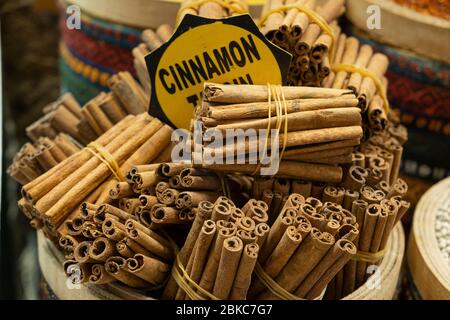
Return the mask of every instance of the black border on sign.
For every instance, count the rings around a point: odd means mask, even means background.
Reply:
[[[155,88],[155,83],[157,67],[162,56],[171,43],[182,34],[193,28],[203,25],[210,24],[221,20],[223,23],[237,26],[246,29],[265,43],[271,51],[278,63],[282,79],[282,84],[285,85],[288,71],[292,56],[289,52],[277,46],[268,40],[259,30],[250,15],[245,14],[223,19],[210,19],[189,14],[187,14],[183,19],[179,26],[169,40],[157,49],[153,51],[145,57],[147,68],[151,81],[151,96],[149,108],[149,114],[160,119],[160,120],[174,128],[176,128],[174,124],[170,121],[161,109]]]

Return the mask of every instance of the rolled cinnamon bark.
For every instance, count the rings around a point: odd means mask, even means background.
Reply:
[[[257,176],[254,181],[253,187],[253,191],[252,196],[256,199],[260,199],[264,190],[268,189],[272,190],[274,180],[272,178],[268,177],[263,177]]]
[[[196,283],[200,282],[201,276],[205,266],[209,248],[212,242],[214,237],[217,230],[215,222],[211,220],[206,220],[204,223],[196,242],[195,247],[193,253],[190,258],[192,261],[192,266],[190,272],[190,278]]]
[[[262,265],[263,268],[267,275],[273,278],[277,277],[280,272],[285,266],[300,244],[302,240],[302,236],[295,226],[289,226],[285,231],[279,242],[273,251],[267,259]],[[250,292],[252,297],[255,297],[259,294],[265,289],[265,285],[258,279],[255,279],[251,286]]]
[[[180,192],[174,189],[168,188],[158,195],[158,200],[163,204],[168,205],[166,206],[175,205],[176,200],[178,197]]]
[[[269,217],[266,211],[260,207],[256,206],[252,206],[249,211],[248,216],[249,217],[257,224],[260,223],[264,223],[268,222],[269,218]]]
[[[220,299],[227,299],[231,291],[236,274],[243,249],[243,245],[242,240],[235,236],[233,236],[224,240],[221,254],[216,278],[213,290],[213,295]]]
[[[359,52],[354,64],[355,67],[362,68],[366,68],[366,67],[370,60],[373,54],[373,50],[371,46],[369,45],[363,45],[359,48]],[[362,75],[356,72],[352,73],[350,77],[348,82],[347,87],[355,92],[359,92],[362,80]]]
[[[220,123],[235,120],[261,118],[266,118],[269,110],[269,107],[266,100],[266,102],[251,102],[247,103],[231,104],[220,106],[204,106],[203,109],[197,110],[200,114],[208,118],[213,123],[222,124]],[[343,96],[325,99],[324,98],[302,99],[287,100],[286,102],[287,114],[333,108],[347,108],[356,107],[358,104],[358,100],[350,95],[346,96]],[[270,110],[273,115],[276,114],[276,108],[274,104]]]
[[[136,82],[133,78],[130,73],[126,72],[120,72],[112,76],[108,81],[108,85],[120,100],[126,109],[128,113],[133,114],[138,114],[147,111],[148,105],[145,96],[142,91],[142,89]]]
[[[226,85],[211,83],[205,83],[203,92],[205,101],[220,103],[235,103],[258,102],[263,102],[267,101],[268,91],[267,86],[261,85]],[[351,90],[339,90],[323,88],[301,87],[283,87],[283,92],[286,100],[313,98],[332,98],[347,95],[352,95]]]
[[[123,257],[115,256],[108,259],[105,264],[105,270],[112,276],[119,281],[131,287],[138,288],[143,288],[151,286],[149,283],[127,271],[126,265],[126,261]]]
[[[250,286],[251,281],[251,277],[249,276],[253,271],[257,260],[259,248],[257,244],[253,243],[245,245],[239,265],[236,274],[231,291],[229,297],[230,300],[242,300],[246,299],[248,290]]]
[[[156,171],[158,175],[161,175],[167,177],[171,177],[177,175],[184,169],[188,167],[190,167],[191,166],[186,164],[180,163],[162,163],[158,168]]]
[[[109,196],[113,199],[119,199],[133,196],[135,194],[134,193],[131,186],[126,182],[118,182],[115,186],[114,188],[110,189],[109,194]]]
[[[161,39],[159,37],[153,30],[147,29],[143,31],[141,36],[143,41],[147,45],[150,50],[151,51],[152,51],[160,47],[163,43]]]
[[[342,168],[328,165],[304,163],[286,160],[280,162],[278,171],[276,176],[282,176],[296,179],[316,181],[336,182],[340,182],[342,178]],[[204,164],[203,167],[214,170],[218,170],[228,172],[239,172],[251,174],[257,169],[257,165],[248,164],[244,165],[236,165]]]
[[[371,58],[368,64],[367,69],[372,72],[376,74],[381,79],[387,70],[389,62],[387,57],[384,55],[379,53],[375,53]],[[370,101],[374,95],[376,91],[375,85],[372,79],[368,77],[364,77],[362,81],[361,86],[359,92],[361,96],[365,97],[367,101]]]
[[[132,239],[128,237],[124,237],[123,240],[124,244],[131,249],[134,253],[138,253],[142,254],[146,256],[152,256],[152,253],[148,250],[146,249],[137,242]]]
[[[279,142],[278,146],[295,147],[336,141],[341,140],[349,140],[360,139],[362,136],[362,130],[360,126],[349,126],[345,127],[327,128],[288,132],[286,135],[282,134],[279,135]],[[233,144],[222,149],[216,149],[205,147],[208,152],[222,152],[222,154],[233,154],[237,150],[245,150],[245,152],[249,152],[250,148],[248,140],[243,143],[239,143]],[[267,146],[269,150],[272,146],[272,139],[268,139]]]
[[[164,125],[155,133],[134,152],[125,162],[121,167],[121,171],[124,173],[131,169],[132,166],[138,164],[142,164],[154,161],[156,157],[160,154],[161,150],[166,147],[170,144],[170,137],[173,131],[173,129],[166,125]],[[159,125],[160,127],[161,123],[153,125]]]
[[[45,212],[46,219],[55,225],[59,225],[66,215],[71,210],[79,203],[73,200],[77,198],[75,197],[82,195],[82,198],[86,196],[102,182],[110,173],[108,166],[104,163],[98,164],[98,159],[96,159],[97,168],[91,171],[77,183],[68,191],[67,190],[67,183],[62,183],[61,188],[56,188],[51,192],[41,199],[36,204],[36,209],[40,212]],[[113,155],[117,161],[121,162],[140,145],[154,133],[160,125],[160,121],[152,122],[116,151]],[[54,200],[50,201],[49,197],[54,196],[56,189],[59,191],[65,190],[66,192],[55,204]],[[79,177],[80,172],[77,170],[72,177]],[[84,165],[81,169],[85,170],[85,168],[90,166]],[[45,209],[48,205],[52,206],[46,211]]]
[[[193,250],[199,234],[203,226],[204,222],[210,218],[212,213],[213,205],[211,202],[206,201],[199,203],[199,209],[185,242],[178,255],[178,258],[185,267],[187,265],[189,256],[191,256]],[[162,299],[174,299],[178,291],[178,287],[174,279],[170,277],[162,295]]]
[[[237,236],[242,240],[244,246],[248,244],[255,243],[256,243],[257,237],[254,231],[249,231],[241,229],[238,229],[236,235]]]
[[[298,288],[296,289],[295,294],[299,297],[306,297],[308,293],[308,298],[311,299],[316,298],[325,287],[329,281],[331,281],[334,276],[339,270],[335,265],[343,255],[347,255],[349,260],[351,256],[355,254],[357,250],[355,245],[350,241],[343,239],[339,239],[329,251],[325,255],[319,263],[308,275]],[[309,293],[309,291],[314,287],[315,287],[313,291]],[[327,273],[333,273],[330,275]]]
[[[95,262],[95,259],[91,258],[89,254],[89,251],[92,244],[92,241],[84,241],[82,242],[81,242],[75,247],[74,252],[74,258],[77,262],[82,263],[91,263]]]
[[[385,199],[380,202],[382,207],[387,213],[387,219],[385,227],[380,241],[379,248],[382,251],[385,247],[390,234],[395,224],[397,215],[399,210],[399,207],[396,202],[392,199]]]
[[[85,263],[77,263],[74,261],[66,261],[64,265],[64,269],[66,273],[69,277],[69,281],[73,282],[72,283],[72,284],[77,285],[88,282],[91,272],[91,265],[93,264]]]
[[[248,217],[244,217],[238,221],[236,225],[238,229],[241,229],[250,232],[254,230],[256,226],[256,224],[254,220],[252,218]]]
[[[126,262],[127,271],[153,285],[157,285],[161,283],[166,277],[170,269],[169,265],[157,259],[150,257],[145,256],[141,254],[137,254],[132,258],[128,258]]]
[[[124,201],[124,205],[123,210],[131,215],[134,215],[136,208],[140,206],[140,202],[139,199],[135,198],[123,198],[125,199],[120,199]]]
[[[349,224],[344,224],[342,225],[341,225],[337,233],[336,237],[337,237],[341,239],[345,239],[354,243],[355,243],[357,238],[359,235],[359,227],[356,223],[355,225]]]
[[[349,210],[351,210],[352,209],[352,205],[354,201],[359,199],[359,192],[354,190],[347,189],[345,190],[344,199],[342,205],[343,208]]]
[[[225,132],[228,129],[235,129],[237,128],[245,130],[250,128],[257,129],[264,129],[268,127],[270,122],[272,129],[281,120],[282,127],[287,119],[288,131],[292,131],[309,130],[325,128],[341,127],[359,125],[361,122],[360,110],[357,108],[336,108],[334,109],[328,109],[312,111],[307,111],[291,113],[281,117],[276,116],[272,116],[269,123],[269,119],[238,121],[232,123],[215,126],[215,129]]]
[[[49,192],[53,188],[65,179],[77,169],[79,168],[80,163],[84,163],[94,156],[89,152],[84,150],[73,155],[33,181],[23,187],[22,194],[30,201],[34,203],[38,201],[41,197]],[[132,135],[137,132],[133,130],[141,130],[143,125],[145,125],[145,119],[141,118],[133,123],[133,129],[129,128],[129,126],[135,117],[129,116],[123,120],[96,140],[95,142],[103,146],[108,145],[111,149],[116,148]],[[128,133],[124,134],[125,130]]]
[[[308,219],[313,227],[315,227],[319,229],[322,229],[323,225],[327,222],[325,216],[320,213],[311,205],[307,203],[301,205],[299,209],[299,213]]]
[[[384,103],[382,99],[379,95],[375,95],[370,103],[368,107],[368,111],[367,116],[369,120],[369,123],[374,131],[381,131],[385,130],[388,123],[388,121],[386,113],[384,109],[383,103]]]
[[[310,272],[314,269],[329,249],[330,247],[334,245],[335,241],[334,237],[325,232],[321,232],[316,228],[312,228],[311,232],[304,240],[286,265],[276,278],[275,281],[287,291],[292,292],[297,288]],[[258,296],[259,299],[263,299],[267,297],[272,297],[272,294],[267,290],[266,290]]]
[[[352,37],[348,37],[345,41],[345,47],[343,55],[340,63],[353,65],[355,62],[358,53],[359,43],[358,39]],[[344,87],[344,82],[347,77],[347,72],[343,71],[336,72],[336,74],[332,88],[340,89]]]
[[[265,189],[267,190],[263,190],[261,199],[268,205],[269,211],[270,213],[270,210],[274,195],[272,191],[273,190]]]
[[[116,96],[115,96],[112,92],[105,95],[98,101],[99,105],[100,108],[112,123],[116,123],[120,121],[121,119],[125,118],[127,114],[123,107]]]
[[[259,248],[261,248],[265,243],[267,237],[269,233],[270,229],[269,225],[268,225],[265,223],[260,223],[256,225],[254,232],[257,237],[256,243],[258,244]]]
[[[398,196],[396,195],[404,196],[408,190],[408,186],[406,182],[402,179],[401,178],[397,178],[397,179],[394,184],[393,184],[390,192],[388,196],[391,197]]]
[[[244,217],[245,217],[245,215],[241,209],[237,208],[233,210],[228,220],[230,222],[237,224],[238,221]],[[225,220],[214,220],[218,222],[223,221],[227,221]],[[226,218],[228,217],[226,216],[225,216]]]
[[[305,203],[305,198],[301,195],[296,193],[292,193],[287,197],[286,201],[283,206],[283,209],[288,208],[290,208],[299,209],[301,205]]]
[[[130,213],[113,206],[108,204],[105,204],[98,206],[97,211],[98,214],[103,214],[101,213],[107,214],[111,214],[124,221],[130,219],[135,219],[135,217],[131,214]]]
[[[323,194],[322,201],[325,202],[332,202],[341,205],[344,199],[345,193],[345,189],[341,187],[328,186],[324,189]]]
[[[360,189],[365,183],[368,176],[368,171],[363,168],[359,166],[351,166],[347,173],[344,176],[344,178],[342,182],[342,186],[345,188],[352,190],[360,190]]]
[[[100,264],[93,264],[91,270],[91,274],[89,277],[89,282],[95,284],[106,284],[115,281],[115,280],[116,279],[106,272],[104,265]]]
[[[116,254],[115,246],[113,242],[108,239],[104,237],[99,237],[94,240],[89,248],[89,253],[88,253],[91,258],[97,261],[105,262],[108,258]]]
[[[162,259],[171,260],[173,257],[173,251],[168,247],[153,237],[140,230],[137,228],[127,228],[127,234],[129,238],[137,242],[147,250],[162,258]]]
[[[125,241],[122,240],[116,243],[116,249],[119,254],[123,257],[125,258],[129,258],[133,257],[135,253],[131,250],[130,246],[129,248],[125,242]]]
[[[152,223],[159,225],[167,225],[182,224],[187,223],[181,220],[180,221],[179,211],[176,209],[172,207],[160,207],[158,208],[152,212]]]
[[[246,216],[250,216],[250,211],[251,207],[256,206],[257,206],[257,200],[255,199],[251,199],[242,207],[242,211]]]
[[[182,179],[181,180],[181,186],[184,188],[188,189],[207,190],[217,190],[221,188],[222,186],[220,181],[218,178],[211,176],[187,176]]]
[[[285,208],[276,219],[273,225],[270,230],[268,235],[264,246],[262,246],[259,256],[260,263],[264,263],[273,251],[282,237],[288,227],[294,223],[294,219],[297,215],[297,210],[290,208]]]
[[[363,201],[364,200],[370,204],[378,203],[386,197],[386,195],[381,190],[375,189],[369,186],[363,186],[360,191],[360,197]]]
[[[359,250],[365,252],[369,252],[371,244],[372,237],[373,237],[378,217],[381,213],[381,206],[377,204],[370,204],[367,208],[365,213],[363,226],[360,234],[359,245]],[[366,277],[366,268],[367,264],[364,262],[358,262],[356,270],[356,286],[358,287],[363,284]]]
[[[236,227],[232,228],[222,228],[218,227],[217,236],[213,247],[209,254],[206,265],[203,271],[199,284],[202,288],[209,292],[213,289],[219,265],[222,250],[223,246],[224,240],[231,237],[235,235],[237,230]]]
[[[345,243],[341,243],[341,245],[343,252],[342,254],[335,262],[324,274],[316,283],[305,296],[308,299],[312,299],[317,297],[323,290],[326,286],[326,284],[330,282],[335,274],[342,268],[357,251],[356,247],[353,243],[345,241]]]
[[[345,156],[351,154],[353,149],[352,147],[345,147],[341,148],[331,149],[326,150],[308,153],[304,154],[292,155],[285,155],[284,157],[285,159],[289,159],[303,161],[323,160],[329,158],[341,156]]]
[[[219,197],[218,193],[210,191],[185,191],[180,193],[177,199],[178,200],[181,198],[182,202],[180,206],[177,200],[177,204],[177,208],[182,209],[180,208],[189,207],[194,207],[198,206],[200,202],[205,201],[214,201]]]
[[[408,202],[404,200],[403,199],[400,203],[399,210],[396,216],[396,220],[395,223],[396,223],[402,218],[409,208],[411,204]]]

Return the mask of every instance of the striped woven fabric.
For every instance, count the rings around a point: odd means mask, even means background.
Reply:
[[[106,83],[110,76],[121,71],[128,71],[135,75],[131,50],[141,42],[140,37],[141,30],[98,19],[83,12],[81,16],[81,28],[71,30],[66,27],[66,8],[62,3],[60,9],[60,16],[59,27],[61,36],[60,53],[60,60],[62,89],[73,93],[75,97],[80,103],[84,103],[94,97],[101,91],[107,91]]]

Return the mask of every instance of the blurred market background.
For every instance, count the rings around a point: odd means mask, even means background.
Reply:
[[[70,1],[79,3],[81,7],[81,30],[68,30],[66,26],[66,2],[54,0],[3,0],[0,7],[3,92],[3,168],[7,167],[18,148],[26,141],[25,128],[41,114],[42,108],[57,98],[61,93],[70,90],[82,105],[105,88],[106,79],[112,74],[124,70],[134,73],[131,51],[140,41],[140,33],[143,28],[154,27],[164,22],[172,23],[178,4],[171,2],[169,14],[159,16],[157,21],[148,20],[147,10],[151,10],[151,0],[148,8],[133,8],[130,3],[128,17],[118,14],[120,6],[116,6],[119,0],[110,1],[110,12],[92,9],[92,3],[102,4],[105,0],[89,1]],[[348,1],[346,31],[363,42],[370,43],[390,57],[391,61],[388,77],[390,82],[389,92],[391,104],[399,109],[399,115],[409,130],[410,139],[405,147],[406,151],[403,167],[403,176],[410,186],[408,200],[414,204],[432,184],[448,175],[450,164],[449,142],[450,126],[450,69],[449,62],[392,46],[392,42],[378,35],[363,32],[354,17],[362,14],[358,6],[363,0]],[[40,276],[37,258],[35,232],[29,226],[26,218],[19,212],[16,204],[20,189],[13,180],[3,174],[2,178],[1,227],[1,267],[0,278],[1,298],[40,299]],[[450,1],[430,0],[386,0],[380,2],[394,2],[425,16],[436,16],[450,23]],[[411,209],[404,223],[407,233],[414,209]],[[400,298],[410,298],[411,294],[403,290],[399,295]],[[254,7],[252,12],[257,12],[259,7]]]

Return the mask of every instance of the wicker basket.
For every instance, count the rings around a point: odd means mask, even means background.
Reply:
[[[450,299],[450,265],[443,257],[438,246],[435,230],[436,213],[440,210],[449,210],[450,188],[450,177],[435,185],[426,192],[420,200],[416,208],[414,216],[412,230],[409,239],[407,254],[407,260],[410,273],[415,286],[423,299]]]

